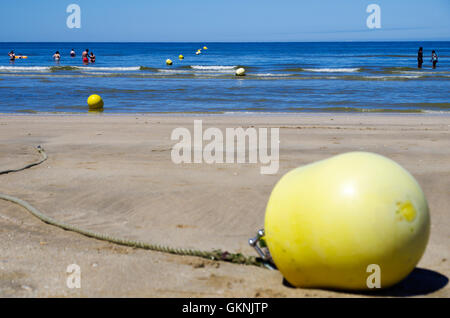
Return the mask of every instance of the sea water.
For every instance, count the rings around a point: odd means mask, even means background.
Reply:
[[[39,112],[54,112],[77,113],[88,111],[86,101],[89,95],[96,93],[104,97],[106,113],[189,113],[193,112],[223,113],[362,112],[446,112],[450,110],[450,42],[323,42],[303,43],[0,43],[0,113]],[[81,54],[87,48],[96,55],[96,63],[87,65],[82,64]],[[424,49],[424,64],[422,69],[417,69],[417,51],[421,45]],[[436,50],[440,60],[435,71],[431,68],[431,50]],[[7,54],[10,50],[29,57],[10,62]],[[244,67],[247,72],[245,77],[235,77],[237,67]],[[55,62],[51,57],[57,50],[62,54],[61,62]],[[206,45],[208,49],[196,56],[196,51]],[[72,59],[69,54],[72,47],[78,55]],[[165,61],[169,58],[174,61],[173,66],[166,66]],[[184,55],[184,60],[177,59],[180,54]]]

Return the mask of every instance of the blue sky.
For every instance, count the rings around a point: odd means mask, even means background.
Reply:
[[[205,42],[222,41],[229,42],[252,41],[365,41],[388,40],[450,40],[450,0],[284,0],[108,0],[11,0],[2,2],[0,14],[0,42],[21,41],[60,41],[73,42],[98,41],[195,42]],[[73,2],[81,7],[81,29],[69,29],[66,25],[66,7]],[[368,4],[378,4],[381,8],[381,29],[367,29],[366,20],[369,15],[366,11]]]

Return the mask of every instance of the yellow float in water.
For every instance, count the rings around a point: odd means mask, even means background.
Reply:
[[[98,112],[104,111],[103,110],[104,104],[103,100],[99,95],[95,94],[94,94],[90,96],[89,97],[87,101],[89,107],[89,111]]]
[[[204,50],[208,50],[208,49],[205,45],[203,48]]]
[[[238,68],[235,73],[237,77],[238,76],[245,76],[246,70],[243,68]]]
[[[167,59],[166,62],[166,64],[170,66],[171,64],[172,66],[173,62],[171,59]]]
[[[184,59],[184,56],[183,55],[179,55],[179,59],[182,60]]]
[[[379,265],[381,288],[387,288],[403,280],[416,266],[424,252],[429,238],[430,226],[429,210],[425,196],[416,180],[403,168],[392,160],[376,154],[361,152],[353,152],[340,155],[295,169],[284,175],[274,188],[267,206],[265,220],[265,240],[275,264],[288,282],[297,287],[327,288],[355,290],[368,289],[367,281],[371,273],[369,265],[374,264]]]

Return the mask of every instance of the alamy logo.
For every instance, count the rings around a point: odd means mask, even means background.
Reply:
[[[71,4],[67,7],[66,12],[71,14],[67,17],[66,23],[68,28],[72,29],[75,28],[81,28],[81,9],[79,5],[75,4]]]
[[[81,288],[81,269],[79,265],[75,264],[72,264],[67,267],[66,272],[69,274],[66,281],[66,284],[69,289],[72,289],[77,288],[77,289]]]
[[[246,163],[247,151],[246,145],[248,140],[248,163],[256,164],[258,161],[265,166],[260,167],[260,174],[274,174],[278,172],[279,166],[279,128],[270,128],[270,155],[268,144],[268,128],[248,128],[244,130],[242,127],[236,128],[226,128],[225,137],[220,129],[212,127],[207,129],[203,132],[202,120],[194,120],[194,134],[193,139],[189,129],[185,128],[178,128],[174,129],[171,135],[171,140],[178,140],[179,142],[173,146],[171,153],[172,160],[175,164],[188,163],[195,163],[220,164],[225,163],[229,164],[234,163]],[[204,141],[209,142],[204,148],[203,144]]]
[[[377,29],[381,28],[381,9],[379,5],[375,4],[371,4],[367,7],[366,11],[367,13],[371,13],[368,17],[366,23],[368,28],[371,29]]]
[[[369,289],[380,288],[381,288],[381,269],[379,265],[377,264],[371,264],[367,266],[366,271],[368,273],[372,273],[368,277],[366,281],[366,284]]]

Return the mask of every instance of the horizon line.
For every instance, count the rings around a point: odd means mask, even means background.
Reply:
[[[384,42],[450,42],[450,38],[445,40],[353,40],[331,41],[205,41],[199,42],[201,41],[0,41],[0,43],[361,43]]]

